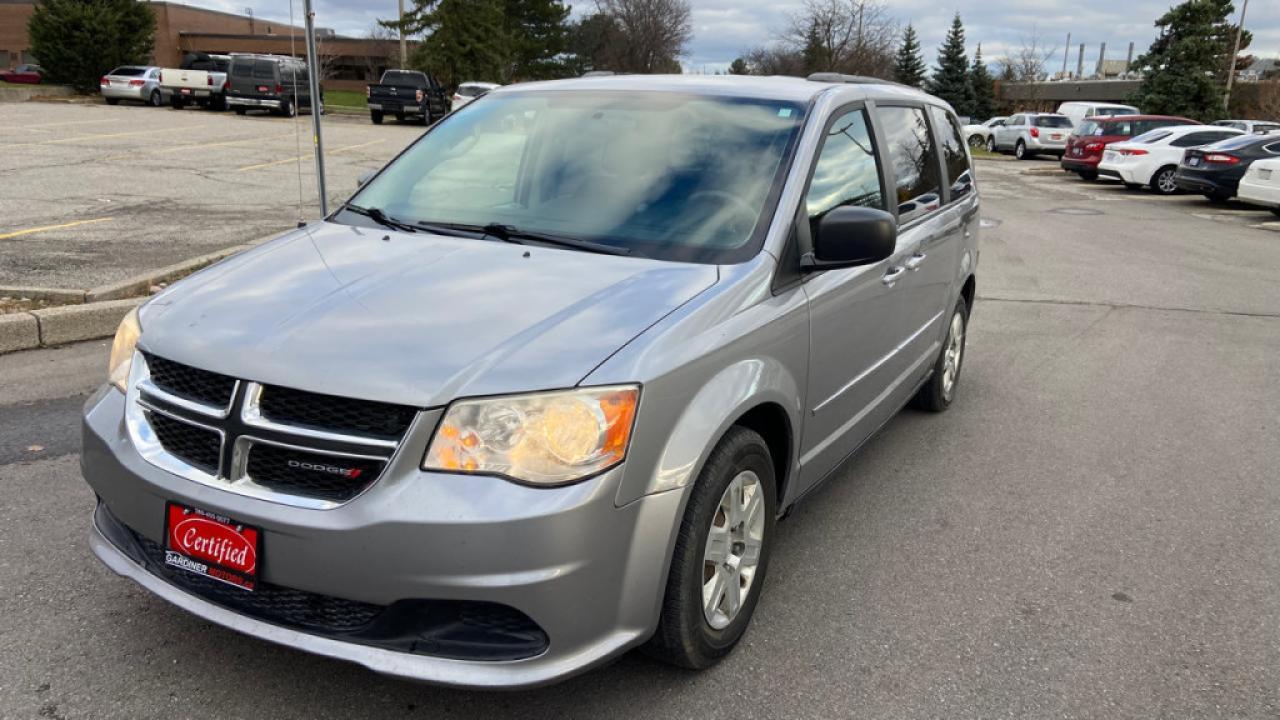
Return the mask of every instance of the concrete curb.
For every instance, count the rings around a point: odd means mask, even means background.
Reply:
[[[84,302],[92,303],[111,300],[116,300],[148,294],[152,286],[158,283],[171,281],[185,276],[206,266],[278,236],[278,234],[251,243],[227,248],[193,258],[179,263],[155,270],[118,282],[87,290],[84,294]]]
[[[53,288],[14,286],[0,286],[0,297],[26,298],[54,302],[61,304],[79,304],[85,302],[87,291],[83,290],[73,290]]]
[[[0,315],[0,354],[33,348],[39,346],[39,332],[37,319],[29,312],[23,312],[4,315]]]
[[[112,336],[123,317],[132,309],[143,302],[147,298],[131,298],[129,299],[59,307],[37,310],[28,313],[37,321],[39,328],[39,346],[58,345],[78,341]]]

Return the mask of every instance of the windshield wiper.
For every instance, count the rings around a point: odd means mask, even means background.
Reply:
[[[633,254],[630,248],[621,247],[588,241],[570,237],[522,230],[513,226],[497,223],[492,223],[482,227],[482,231],[486,234],[500,239],[506,242],[521,244],[525,240],[544,243],[557,246],[597,253],[623,256]]]
[[[407,232],[417,232],[419,228],[411,224],[400,221],[390,217],[384,211],[379,208],[375,207],[368,208],[348,203],[343,208],[362,215],[371,219],[375,222],[386,227]]]

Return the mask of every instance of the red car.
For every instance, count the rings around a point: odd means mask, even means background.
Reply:
[[[4,70],[0,71],[0,81],[15,83],[37,84],[41,83],[44,70],[38,66],[33,64],[22,64],[11,70]]]
[[[1086,118],[1076,127],[1068,138],[1060,163],[1064,170],[1078,173],[1085,180],[1092,181],[1098,178],[1097,167],[1102,157],[1104,148],[1110,143],[1125,140],[1157,128],[1174,125],[1194,125],[1198,122],[1184,117],[1156,115],[1121,115],[1117,116],[1097,116]]]

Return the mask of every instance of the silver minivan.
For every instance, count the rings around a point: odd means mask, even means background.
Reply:
[[[171,603],[223,627],[395,676],[458,686],[517,687],[549,683],[640,647],[681,667],[707,668],[740,642],[763,591],[778,519],[811,492],[906,404],[941,412],[956,398],[976,280],[979,195],[957,118],[945,102],[904,86],[828,74],[810,78],[603,76],[498,88],[432,127],[323,220],[212,266],[162,291],[125,319],[112,346],[108,381],[85,405],[83,473],[98,498],[89,544],[106,565]]]

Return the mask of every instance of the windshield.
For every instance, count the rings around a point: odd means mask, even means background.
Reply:
[[[1092,109],[1092,115],[1097,116],[1118,116],[1139,114],[1135,108],[1120,106],[1100,106]]]
[[[1036,116],[1034,123],[1035,127],[1048,128],[1071,128],[1072,126],[1070,119],[1064,116]]]
[[[1152,130],[1132,138],[1129,142],[1136,143],[1147,144],[1157,142],[1171,135],[1173,132],[1166,130]]]
[[[497,223],[528,232],[559,235],[622,248],[646,257],[710,263],[742,262],[756,253],[788,158],[802,122],[804,107],[797,103],[662,93],[547,92],[500,93],[439,123],[357,193],[350,203],[363,208],[376,208],[400,222],[483,226]],[[346,211],[334,219],[365,225],[368,219]]]

